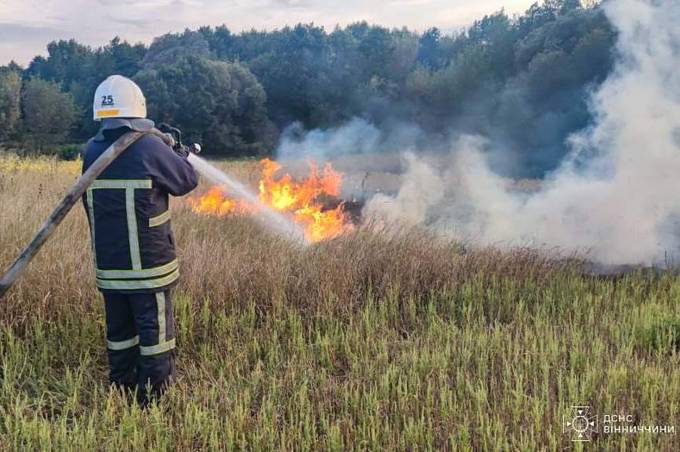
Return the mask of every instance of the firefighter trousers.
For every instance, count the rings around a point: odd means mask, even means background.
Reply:
[[[175,344],[175,328],[170,290],[164,292],[131,294],[117,293],[104,293],[107,331],[107,344],[110,372],[110,381],[114,385],[136,391],[138,402],[144,406],[151,400],[159,397],[173,381],[175,377],[174,352]]]

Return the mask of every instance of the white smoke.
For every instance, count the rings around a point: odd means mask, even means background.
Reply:
[[[490,171],[485,156],[486,141],[477,137],[464,137],[457,142],[447,164],[430,166],[412,156],[407,158],[410,165],[399,193],[393,197],[382,195],[370,200],[364,213],[414,223],[425,223],[486,244],[507,245],[529,244],[585,252],[594,260],[609,264],[662,264],[667,256],[677,253],[680,242],[680,36],[680,2],[676,0],[613,0],[604,3],[606,14],[619,32],[617,47],[618,62],[613,73],[592,97],[591,106],[596,121],[594,126],[570,139],[572,151],[560,168],[544,181],[541,188],[532,194],[519,194],[508,187],[507,182]]]
[[[445,184],[441,177],[434,168],[419,159],[412,153],[408,153],[403,156],[408,164],[408,171],[396,197],[380,194],[375,195],[366,207],[373,213],[378,213],[381,218],[391,223],[398,222],[413,225],[427,222],[429,206],[437,205],[443,201]]]
[[[348,155],[370,154],[382,151],[392,151],[416,148],[418,141],[426,138],[426,134],[416,125],[399,122],[392,123],[388,126],[384,125],[379,128],[362,118],[355,117],[341,125],[327,129],[317,129],[306,131],[301,123],[294,123],[283,131],[280,144],[276,151],[277,160],[314,159],[324,161]]]
[[[350,153],[359,153],[370,152],[376,149],[380,141],[381,133],[375,126],[360,118],[354,118],[341,126],[325,130],[317,129],[305,132],[301,123],[294,123],[283,131],[280,144],[276,152],[278,160],[297,159],[301,157],[322,160],[326,160],[334,156]]]

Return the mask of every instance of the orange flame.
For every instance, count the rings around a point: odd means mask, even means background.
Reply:
[[[260,162],[262,166],[261,178],[259,182],[259,199],[265,205],[273,209],[290,215],[295,222],[302,226],[308,240],[315,242],[334,237],[352,228],[340,203],[335,209],[324,209],[321,197],[339,197],[343,176],[327,163],[321,172],[315,163],[309,161],[309,175],[305,179],[298,181],[287,173],[279,175],[283,166],[269,159],[265,159]],[[258,207],[243,200],[232,199],[218,186],[213,186],[203,196],[188,200],[194,212],[218,216],[255,213]]]
[[[219,186],[214,186],[209,189],[207,193],[199,198],[195,199],[188,199],[194,212],[216,215],[217,216],[222,216],[239,211],[243,206],[238,201],[225,197],[224,193]]]

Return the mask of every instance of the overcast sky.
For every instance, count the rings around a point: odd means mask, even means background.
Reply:
[[[153,37],[169,32],[175,32],[204,25],[226,24],[233,32],[253,28],[260,29],[271,29],[300,22],[322,25],[329,29],[338,24],[342,25],[361,20],[392,27],[406,26],[420,30],[435,26],[447,31],[460,29],[478,18],[503,8],[511,14],[524,12],[534,0],[351,0],[330,1],[308,0],[49,0],[0,0],[0,65],[13,60],[25,65],[37,54],[46,54],[45,46],[50,40],[74,38],[89,45],[103,45],[116,35],[131,41],[149,43]]]

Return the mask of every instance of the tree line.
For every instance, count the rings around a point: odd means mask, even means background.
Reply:
[[[615,32],[597,2],[584,7],[579,0],[545,0],[530,7],[523,15],[511,17],[502,11],[484,17],[465,30],[446,34],[435,27],[419,34],[406,28],[390,29],[361,22],[329,31],[309,23],[268,31],[231,32],[226,26],[201,28],[157,37],[149,46],[128,43],[117,38],[101,48],[91,48],[73,40],[49,42],[46,57],[36,56],[25,69],[13,63],[0,68],[0,140],[38,149],[54,143],[80,141],[95,133],[97,125],[92,121],[92,99],[96,86],[108,75],[117,73],[134,79],[146,94],[150,117],[181,127],[189,139],[203,143],[208,154],[227,156],[262,155],[272,151],[283,129],[295,121],[308,129],[333,127],[360,116],[380,127],[403,123],[414,124],[433,137],[457,132],[482,134],[503,147],[514,174],[534,176],[551,169],[564,154],[567,135],[589,124],[588,93],[606,78],[613,67]]]

